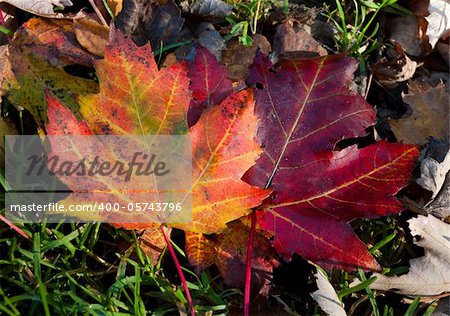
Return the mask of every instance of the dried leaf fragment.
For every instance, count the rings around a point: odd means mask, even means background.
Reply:
[[[289,19],[277,27],[274,39],[273,47],[275,58],[304,58],[322,56],[327,55],[327,52],[297,20]]]
[[[411,111],[403,118],[396,120],[391,120],[389,124],[397,139],[407,143],[418,144],[422,144],[426,143],[428,138],[431,136],[439,140],[448,140],[449,134],[449,94],[445,85],[441,83],[434,87],[424,84],[412,82],[409,85],[409,93],[403,96],[403,101],[411,107]]]
[[[121,9],[122,11],[123,4],[123,0],[106,0],[107,3],[109,7],[112,11],[115,17],[116,16],[120,13]]]
[[[421,163],[421,178],[417,179],[417,183],[426,189],[432,192],[431,200],[425,205],[424,209],[429,213],[446,222],[449,222],[450,218],[450,152],[448,152],[443,161],[439,163],[439,162],[430,157],[423,159]]]
[[[340,302],[336,292],[327,277],[321,269],[317,269],[317,273],[315,274],[318,290],[310,294],[313,298],[318,304],[321,309],[329,315],[336,316],[345,316],[347,315],[343,306],[342,302]]]
[[[18,8],[23,10],[40,16],[52,18],[60,18],[64,17],[63,14],[55,12],[54,9],[56,7],[61,7],[63,8],[67,6],[71,6],[74,4],[69,0],[0,0],[0,2],[8,3]]]
[[[416,70],[417,64],[416,62],[411,60],[405,53],[403,49],[399,44],[395,44],[394,49],[388,49],[387,53],[387,57],[383,58],[379,61],[370,67],[374,76],[382,85],[391,88],[397,87],[398,83],[406,81],[412,78]]]
[[[145,44],[150,41],[151,45],[154,50],[160,48],[162,42],[163,46],[173,44],[177,39],[185,20],[181,16],[181,12],[173,1],[169,0],[160,4],[156,1],[138,0],[131,0],[125,2],[122,10],[117,17],[115,24],[120,31],[126,35],[132,35],[135,42],[140,46]]]
[[[426,34],[426,21],[423,17],[410,15],[392,18],[387,21],[388,24],[385,26],[389,33],[389,38],[400,45],[405,51],[409,55],[417,57],[421,56],[429,52],[430,48]]]
[[[249,68],[252,64],[255,58],[255,54],[259,49],[264,54],[268,55],[271,50],[271,46],[267,38],[260,34],[256,34],[252,36],[253,42],[251,46],[244,46],[236,40],[229,41],[226,48],[222,54],[222,62],[226,65],[229,77],[233,82],[245,80],[249,74]]]
[[[446,174],[450,171],[450,152],[448,152],[444,160],[440,163],[430,157],[425,158],[421,162],[421,178],[417,179],[417,183],[427,190],[432,191],[432,199],[438,194],[441,189],[445,179]]]

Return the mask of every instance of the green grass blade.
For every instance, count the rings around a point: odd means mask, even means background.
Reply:
[[[418,307],[420,303],[420,297],[416,297],[412,303],[409,306],[407,310],[404,315],[405,316],[413,316]]]
[[[40,233],[33,233],[33,253],[34,273],[38,284],[38,288],[44,310],[46,316],[50,316],[50,312],[48,302],[48,294],[45,286],[42,280],[41,273],[41,261],[42,263],[41,254],[40,237]]]

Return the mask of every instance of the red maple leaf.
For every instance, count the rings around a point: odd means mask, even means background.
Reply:
[[[273,189],[273,193],[263,204],[264,210],[260,226],[274,234],[273,244],[279,254],[288,260],[296,253],[327,268],[335,267],[350,269],[359,266],[368,269],[380,269],[378,264],[352,230],[348,222],[359,217],[373,217],[394,214],[402,210],[402,206],[394,195],[409,182],[410,175],[418,155],[418,149],[410,145],[379,142],[362,149],[352,146],[339,151],[333,151],[337,142],[345,138],[353,138],[366,134],[365,129],[375,124],[375,111],[362,97],[351,92],[348,87],[358,63],[350,58],[340,55],[304,60],[284,60],[275,68],[265,56],[259,54],[251,70],[250,81],[263,86],[255,92],[256,102],[255,111],[259,120],[257,139],[265,150],[255,165],[243,177],[251,184]]]

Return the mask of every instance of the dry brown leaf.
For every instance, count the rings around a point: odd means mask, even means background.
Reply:
[[[429,191],[432,192],[431,200],[425,205],[418,205],[428,213],[448,223],[450,219],[450,151],[448,151],[444,158],[438,155],[432,155],[427,157],[421,161],[421,177],[416,181],[420,186]]]
[[[419,217],[409,220],[409,227],[413,236],[420,236],[420,240],[416,244],[424,248],[425,252],[424,256],[410,260],[410,268],[408,273],[400,276],[387,277],[377,273],[373,275],[378,278],[370,287],[374,289],[385,290],[394,290],[400,294],[409,295],[427,296],[438,295],[444,292],[450,292],[450,228],[449,224],[443,222],[430,215],[428,217],[419,215]]]
[[[62,18],[65,16],[60,13],[56,13],[54,10],[55,7],[61,7],[72,6],[72,2],[69,0],[0,0],[2,2],[8,3],[20,9],[40,16],[54,18]]]
[[[427,1],[410,1],[409,8],[413,11],[415,15],[403,16],[387,20],[386,28],[390,34],[390,38],[401,45],[405,50],[409,54],[417,57],[425,55],[431,52],[438,42],[440,38],[445,37],[445,33],[450,31],[450,24],[449,20],[450,14],[450,0],[429,0]]]
[[[180,10],[173,0],[161,1],[137,0],[130,0],[125,2],[122,10],[115,20],[115,25],[120,31],[126,35],[131,35],[135,43],[139,46],[143,45],[149,42],[154,50],[159,49],[161,45],[165,46],[176,43],[184,22],[184,18],[182,18]]]
[[[423,17],[429,15],[428,8],[430,0],[411,0],[407,2],[409,3],[408,4],[407,8],[417,16],[421,16]]]
[[[100,23],[92,16],[86,16],[78,19],[74,19],[74,32],[76,36],[77,40],[86,50],[95,55],[103,57],[104,53],[105,47],[109,40],[109,28]]]
[[[430,214],[432,214],[438,217],[444,221],[450,224],[450,171],[446,176],[443,184],[440,190],[436,196],[431,202],[426,205],[425,210]]]
[[[406,143],[419,144],[424,144],[430,136],[440,140],[448,140],[449,134],[449,93],[444,84],[439,84],[435,87],[431,87],[427,84],[423,84],[412,82],[409,85],[409,93],[403,97],[403,101],[412,108],[410,112],[406,117],[390,121],[390,126],[396,137],[399,141],[401,140]]]
[[[426,204],[424,208],[426,212],[435,216],[446,222],[450,222],[450,150],[441,163],[430,157],[425,158],[421,163],[421,178],[416,181],[424,188],[432,192],[432,200]]]
[[[273,45],[273,49],[275,58],[288,58],[311,57],[323,56],[327,55],[327,52],[297,20],[289,19],[277,27]]]
[[[412,78],[416,70],[417,63],[411,60],[405,53],[403,49],[399,44],[395,44],[394,48],[387,50],[387,57],[382,58],[382,59],[370,67],[373,74],[377,81],[388,88],[392,88],[397,87],[398,83],[403,82]]]
[[[417,181],[418,184],[424,188],[432,193],[432,198],[435,198],[441,189],[444,183],[446,175],[450,170],[450,152],[448,152],[444,160],[440,163],[434,159],[430,157],[423,159],[421,163],[421,177]]]
[[[221,0],[195,0],[190,6],[187,2],[183,5],[187,6],[187,10],[193,15],[198,17],[202,17],[210,20],[219,19],[217,20],[223,19],[227,16],[232,13],[233,6]]]
[[[229,78],[233,81],[237,81],[244,80],[248,77],[250,65],[253,63],[255,55],[257,50],[260,49],[262,53],[268,55],[271,50],[271,46],[267,39],[263,36],[258,34],[252,35],[253,43],[251,46],[244,46],[236,40],[229,41],[227,44],[227,48],[222,52],[222,62],[226,65],[228,72]]]

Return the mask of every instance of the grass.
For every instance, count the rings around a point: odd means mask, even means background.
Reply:
[[[227,3],[234,6],[232,14],[225,18],[231,27],[230,33],[224,38],[227,40],[237,36],[240,43],[245,46],[252,46],[252,39],[251,35],[257,33],[258,25],[259,20],[260,20],[267,16],[268,12],[273,8],[283,6],[283,11],[286,15],[288,12],[288,0],[284,0],[281,5],[279,1],[273,0],[227,0]]]
[[[411,14],[408,10],[398,4],[396,0],[384,0],[380,1],[362,0],[353,0],[350,4],[344,3],[340,0],[335,0],[335,9],[332,10],[330,5],[326,5],[328,11],[324,14],[334,26],[336,31],[335,36],[335,41],[337,48],[340,52],[346,52],[350,55],[358,58],[363,61],[374,51],[380,47],[376,37],[379,29],[379,25],[376,21],[378,14],[383,10],[400,15]]]
[[[188,301],[178,281],[172,262],[163,256],[156,263],[140,248],[137,234],[132,231],[117,230],[105,224],[72,222],[64,224],[24,224],[19,228],[30,238],[26,239],[5,224],[0,225],[1,236],[0,241],[0,313],[6,315],[118,315],[170,315],[188,311]],[[343,271],[334,271],[330,278],[346,308],[357,315],[363,307],[375,316],[418,315],[418,311],[429,316],[437,302],[422,303],[418,297],[408,305],[388,305],[384,300],[386,293],[369,289],[375,278],[359,269],[354,275]],[[370,251],[385,268],[383,274],[406,272],[405,256],[420,256],[408,244],[403,230],[394,216],[381,219],[356,221],[353,225],[364,242],[371,246]],[[225,289],[221,283],[219,275],[212,275],[212,270],[207,270],[198,275],[187,266],[182,249],[174,243],[174,248],[182,263],[197,315],[227,315],[233,298],[242,300],[242,293],[235,289]],[[351,287],[354,277],[358,277],[363,282]]]
[[[2,256],[0,263],[1,272],[0,309],[7,315],[146,315],[161,315],[177,313],[178,310],[186,312],[187,302],[185,295],[179,286],[170,281],[159,261],[155,267],[150,258],[143,251],[137,250],[138,256],[132,246],[120,254],[114,244],[122,242],[123,232],[119,235],[115,230],[99,224],[72,224],[55,225],[26,225],[22,229],[32,237],[29,242],[9,231],[3,232],[0,241]],[[226,298],[240,292],[227,290],[218,292],[208,272],[204,272],[198,277],[189,269],[183,268],[192,277],[188,285],[197,305],[198,311],[226,313],[228,309]],[[126,235],[130,240],[137,244],[135,236]]]
[[[412,245],[412,241],[407,239],[408,233],[401,224],[407,214],[403,214],[393,217],[386,217],[378,219],[361,219],[353,222],[353,227],[358,234],[362,241],[369,245],[369,250],[383,268],[382,274],[390,275],[407,273],[409,269],[408,260],[412,258],[421,256],[420,249]],[[403,315],[407,316],[418,315],[430,315],[436,307],[437,301],[426,302],[420,302],[421,297],[417,297],[409,304],[397,304],[396,300],[400,301],[401,299],[393,294],[391,301],[392,306],[389,305],[390,301],[386,299],[390,292],[372,290],[370,286],[376,279],[371,272],[365,273],[361,268],[356,273],[350,274],[340,270],[335,277],[333,281],[339,285],[338,298],[344,301],[344,298],[356,293],[354,297],[346,302],[351,304],[349,310],[354,312],[354,315],[359,315],[355,311],[359,310],[360,305],[365,305],[366,312],[368,309],[371,315],[378,316],[386,316]],[[356,276],[362,282],[356,285],[349,286]]]
[[[157,315],[176,314],[180,311],[185,312],[188,307],[185,293],[177,283],[179,278],[170,269],[172,262],[154,261],[140,248],[137,235],[132,231],[117,230],[105,224],[95,223],[76,223],[54,224],[24,224],[20,228],[30,239],[24,238],[4,223],[0,223],[0,310],[2,315],[128,315]],[[228,313],[229,298],[240,295],[239,291],[231,289],[223,289],[208,270],[198,275],[184,266],[183,271],[188,274],[188,286],[196,304],[196,310],[202,314],[208,313],[217,315]],[[178,255],[183,259],[184,253],[180,250]]]

